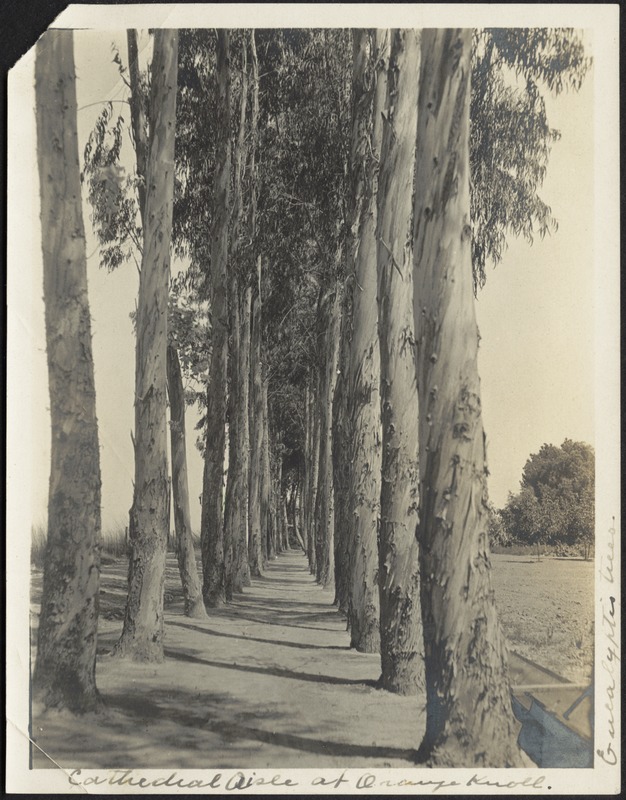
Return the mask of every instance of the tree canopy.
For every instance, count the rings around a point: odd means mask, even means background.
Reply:
[[[581,547],[587,555],[593,541],[595,510],[595,456],[593,448],[588,444],[565,439],[560,447],[545,443],[538,452],[530,456],[523,470],[520,493],[510,495],[502,513],[503,521],[510,534],[518,541],[532,544],[539,543],[575,545]]]

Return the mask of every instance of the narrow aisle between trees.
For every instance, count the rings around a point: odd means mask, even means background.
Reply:
[[[108,710],[102,715],[88,715],[82,720],[55,713],[39,716],[34,726],[36,745],[63,767],[149,767],[157,762],[164,767],[198,768],[200,752],[206,755],[205,768],[261,767],[412,766],[417,748],[418,706],[417,697],[401,697],[376,688],[380,672],[380,656],[351,651],[345,621],[332,604],[333,593],[317,586],[302,552],[289,551],[270,563],[262,578],[253,578],[251,587],[227,605],[213,610],[208,621],[185,618],[174,556],[168,555],[165,607],[165,663],[151,666],[128,662],[122,671],[108,655],[119,635],[125,578],[123,562],[103,569],[97,681]],[[33,755],[35,767],[51,767],[50,761],[38,749]]]

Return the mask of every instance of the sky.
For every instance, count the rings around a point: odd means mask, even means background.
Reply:
[[[550,125],[561,130],[562,139],[554,144],[542,195],[560,224],[557,234],[532,244],[512,239],[501,263],[487,274],[487,282],[476,303],[481,340],[479,360],[492,501],[500,508],[510,492],[517,491],[525,461],[545,443],[561,444],[566,437],[594,444],[594,280],[593,224],[594,220],[593,78],[588,76],[580,92],[547,99]],[[87,240],[89,297],[91,309],[97,404],[101,450],[103,530],[126,525],[132,498],[133,457],[130,433],[133,425],[134,339],[129,315],[135,306],[139,278],[133,261],[110,274],[99,269],[96,241],[90,228],[89,209],[85,201],[84,212]],[[19,309],[29,346],[30,376],[24,399],[31,409],[30,443],[32,458],[29,492],[33,523],[45,523],[49,472],[50,440],[43,301],[33,83],[34,59],[32,54],[22,61],[16,82],[23,107],[31,111],[21,117],[19,159],[21,189],[15,210],[23,209],[25,264],[30,270],[31,296],[22,299]],[[81,154],[104,99],[123,100],[127,94],[112,61],[111,42],[115,42],[126,61],[125,32],[75,32],[79,147]],[[195,445],[195,413],[191,410],[187,419],[188,463],[193,528],[199,528],[202,463]],[[140,45],[148,42],[143,34]]]

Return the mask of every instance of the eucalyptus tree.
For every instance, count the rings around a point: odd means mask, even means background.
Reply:
[[[100,247],[100,265],[110,271],[133,259],[137,265],[144,248],[146,181],[149,140],[150,93],[149,74],[139,69],[137,31],[130,28],[127,32],[128,66],[124,66],[117,50],[114,57],[121,77],[129,91],[131,141],[135,157],[135,172],[125,178],[120,163],[124,141],[124,119],[121,113],[116,117],[111,103],[105,104],[86,145],[84,177],[88,177],[89,198],[93,211],[93,220]],[[167,394],[170,406],[170,429],[172,485],[177,556],[184,598],[185,612],[188,616],[205,617],[204,607],[199,601],[197,568],[189,508],[185,428],[186,393],[182,382],[181,361],[186,375],[197,378],[204,369],[198,344],[205,339],[203,318],[204,311],[198,301],[189,305],[189,274],[171,281],[169,294],[167,368]],[[177,107],[177,125],[180,118],[180,86],[178,86]]]
[[[137,332],[135,386],[135,477],[129,529],[131,552],[129,567],[129,588],[122,634],[115,648],[115,654],[139,660],[158,661],[163,660],[163,599],[166,545],[169,526],[167,446],[166,439],[166,381],[168,295],[174,183],[174,150],[178,54],[178,36],[176,31],[159,29],[154,33],[150,107],[150,146],[146,170],[145,227],[136,322]]]
[[[348,465],[347,513],[350,590],[348,620],[353,648],[366,652],[380,652],[379,617],[380,611],[378,578],[378,534],[381,482],[381,419],[379,393],[380,375],[380,358],[378,336],[376,227],[378,171],[386,96],[389,31],[356,29],[353,33],[353,88],[352,133],[350,164],[350,196],[352,211],[350,246],[350,272],[353,279],[348,288],[352,295],[347,361],[344,370],[347,434],[344,455]]]
[[[506,652],[497,617],[491,581],[487,531],[488,519],[487,469],[477,366],[478,335],[473,300],[474,288],[483,281],[485,259],[499,260],[504,235],[510,231],[532,237],[536,224],[543,235],[551,228],[550,210],[537,197],[554,133],[547,125],[539,83],[556,92],[567,85],[577,88],[589,66],[579,39],[569,31],[486,31],[478,42],[474,67],[479,82],[476,96],[470,87],[472,32],[465,30],[428,30],[423,32],[419,95],[414,214],[414,316],[418,355],[418,388],[420,399],[420,514],[419,529],[428,706],[424,748],[438,764],[500,766],[520,764],[510,700]],[[503,75],[506,66],[523,78],[523,90],[507,84]],[[499,130],[512,149],[500,149]],[[526,137],[520,134],[527,124],[536,129]],[[475,139],[470,139],[470,118]]]
[[[393,30],[391,36],[387,92],[378,183],[378,215],[376,233],[378,260],[378,317],[381,372],[380,376],[382,424],[382,478],[380,500],[380,592],[381,684],[386,689],[403,694],[417,694],[421,704],[425,703],[424,654],[420,597],[418,540],[416,534],[419,501],[418,428],[419,410],[413,313],[413,277],[412,210],[417,120],[416,85],[420,62],[420,32],[415,30]]]
[[[101,482],[90,317],[87,290],[87,260],[81,200],[77,134],[76,80],[71,30],[46,31],[37,44],[35,68],[37,155],[40,186],[46,340],[50,399],[51,429],[51,468],[48,507],[48,534],[44,565],[43,586],[32,694],[48,707],[66,708],[80,713],[92,710],[99,705],[95,676],[99,590],[99,565]]]
[[[225,572],[225,558],[228,553],[229,543],[224,541],[223,480],[225,456],[225,432],[228,376],[227,372],[229,323],[227,267],[228,251],[228,227],[230,212],[231,154],[231,115],[230,32],[225,29],[218,29],[216,50],[217,55],[216,66],[218,92],[217,103],[217,136],[215,164],[210,277],[210,301],[212,320],[212,340],[207,392],[206,437],[201,520],[201,538],[203,573],[203,594],[206,606],[220,606],[226,599]]]

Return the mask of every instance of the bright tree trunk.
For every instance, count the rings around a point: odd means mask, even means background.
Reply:
[[[228,436],[228,465],[224,517],[224,588],[226,600],[232,600],[235,589],[235,568],[239,555],[241,482],[243,477],[240,467],[239,438],[239,403],[238,390],[240,335],[240,318],[238,298],[238,281],[231,264],[231,273],[229,277],[230,321],[230,337],[228,365],[229,381],[228,414],[229,421]]]
[[[413,254],[411,230],[417,113],[415,98],[415,76],[419,74],[420,53],[419,34],[416,30],[393,30],[391,43],[387,105],[388,124],[384,124],[378,191],[378,219],[377,223],[379,328],[381,363],[381,403],[383,428],[380,548],[380,618],[382,685],[387,690],[407,695],[416,695],[425,706],[425,668],[420,596],[419,551],[416,530],[418,519],[419,454],[418,405],[413,310]]]
[[[176,346],[169,344],[167,350],[167,384],[170,403],[170,432],[174,518],[176,537],[176,550],[183,591],[185,615],[194,618],[203,618],[207,616],[203,601],[192,535],[186,457],[185,408],[184,390],[180,365]]]
[[[334,588],[334,503],[332,449],[332,410],[338,363],[340,326],[341,287],[338,282],[335,287],[327,294],[323,301],[320,318],[321,330],[325,331],[324,340],[324,368],[320,382],[319,405],[319,462],[317,492],[315,512],[316,538],[316,579],[325,588]]]
[[[469,130],[471,30],[424,30],[422,37],[414,216],[415,296],[414,312],[419,356],[418,385],[421,401],[420,430],[421,510],[419,531],[428,692],[428,708],[425,750],[431,752],[434,763],[460,767],[499,767],[520,765],[516,726],[512,712],[505,643],[497,619],[488,546],[487,468],[477,365],[478,336],[473,297],[469,176]]]
[[[229,375],[229,458],[226,492],[224,542],[225,570],[225,592],[227,600],[231,600],[234,592],[242,592],[243,585],[242,561],[247,544],[247,491],[248,431],[242,430],[243,416],[247,416],[247,397],[241,397],[242,385],[241,375],[243,367],[242,357],[240,293],[238,273],[241,269],[239,263],[240,242],[243,211],[242,171],[246,161],[246,148],[245,141],[248,80],[247,75],[247,42],[244,37],[242,52],[242,71],[240,91],[240,120],[234,155],[233,218],[229,258],[230,262],[228,284],[230,316]],[[244,398],[246,403],[244,415],[241,408]]]
[[[350,527],[351,566],[349,623],[352,647],[362,652],[378,652],[380,647],[379,622],[378,547],[377,541],[380,494],[381,454],[380,450],[381,418],[379,394],[380,362],[378,327],[375,226],[376,222],[377,161],[382,137],[382,114],[386,97],[386,56],[389,34],[384,29],[373,32],[358,29],[354,34],[353,88],[354,100],[351,164],[353,200],[356,206],[353,233],[352,270],[354,274],[352,285],[352,332],[349,351],[347,385],[348,445],[348,523]]]
[[[210,298],[212,321],[212,343],[207,394],[207,417],[201,524],[201,538],[203,573],[203,598],[208,607],[220,606],[225,600],[224,541],[224,511],[223,507],[227,381],[228,332],[229,328],[227,275],[228,245],[228,228],[230,204],[230,174],[231,170],[230,111],[229,31],[219,28],[217,35],[217,80],[218,84],[217,121],[216,166],[214,192],[214,215],[211,257]]]
[[[138,295],[135,388],[135,472],[133,504],[130,513],[130,538],[129,589],[122,634],[115,648],[116,654],[142,661],[163,661],[163,598],[166,546],[169,527],[166,402],[167,325],[174,176],[174,147],[177,80],[178,35],[176,31],[159,29],[155,34],[150,107],[151,119],[151,139],[146,178],[144,245]]]
[[[72,31],[46,32],[37,44],[35,72],[38,169],[40,178],[45,317],[51,417],[51,466],[48,507],[48,530],[36,659],[33,682],[33,695],[48,707],[54,706],[81,713],[98,707],[95,671],[99,590],[100,492],[101,485],[90,318],[87,291],[86,250],[81,201],[77,133],[75,76]]]
[[[172,469],[171,496],[168,490],[168,497],[173,499],[175,528],[177,536],[177,557],[185,605],[185,615],[202,619],[206,614],[201,597],[200,585],[191,530],[188,489],[186,450],[184,393],[178,353],[174,345],[169,344],[167,351],[167,372],[168,394],[170,401],[170,434]],[[149,149],[146,134],[145,117],[141,100],[141,88],[138,56],[137,31],[129,28],[127,35],[130,83],[131,89],[130,98],[131,118],[135,151],[137,174],[139,178],[137,187],[142,227],[145,231],[146,170]],[[168,504],[168,535],[171,523],[171,508]]]

